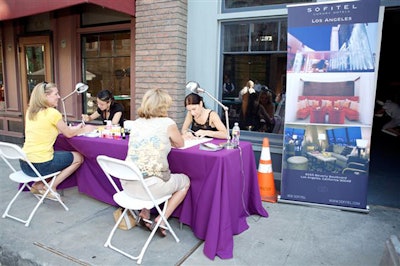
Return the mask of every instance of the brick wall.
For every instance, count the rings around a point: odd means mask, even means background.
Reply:
[[[173,106],[172,106],[168,115],[177,122],[180,128],[185,115],[184,103],[186,78],[186,60],[187,16],[187,0],[136,0],[136,23],[135,27],[136,31],[135,48],[135,102],[131,102],[138,108],[145,92],[150,88],[156,87],[164,89],[168,91],[174,100]]]

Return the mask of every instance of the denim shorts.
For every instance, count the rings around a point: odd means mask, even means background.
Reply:
[[[60,171],[71,165],[73,161],[73,156],[72,152],[68,151],[56,151],[55,150],[53,159],[49,161],[41,163],[31,163],[34,165],[41,175],[46,175],[50,174],[54,172]],[[26,161],[20,160],[20,166],[22,171],[26,174],[30,176],[36,176],[36,175]]]

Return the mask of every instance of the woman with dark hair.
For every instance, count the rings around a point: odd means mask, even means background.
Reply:
[[[184,103],[187,110],[188,111],[183,124],[181,132],[183,136],[188,137],[193,136],[193,134],[198,137],[209,137],[223,139],[227,137],[227,130],[225,126],[216,112],[210,109],[206,109],[202,97],[195,93],[191,93],[185,97]]]
[[[111,91],[107,90],[101,90],[97,95],[97,104],[98,108],[94,113],[90,115],[84,114],[82,116],[83,121],[88,122],[96,119],[100,117],[105,125],[105,120],[111,120],[113,125],[119,125],[123,127],[124,118],[123,115],[124,108],[122,104],[115,102],[114,97]]]

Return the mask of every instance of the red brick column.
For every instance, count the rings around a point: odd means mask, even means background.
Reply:
[[[174,101],[173,105],[170,110],[169,116],[177,122],[179,127],[183,122],[185,111],[184,104],[186,77],[187,13],[187,0],[136,0],[136,33],[134,50],[136,54],[135,59],[135,99],[131,102],[138,108],[144,93],[150,88],[156,87],[168,90]]]

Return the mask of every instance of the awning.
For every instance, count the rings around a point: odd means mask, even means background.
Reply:
[[[14,19],[22,17],[34,15],[42,13],[56,10],[80,4],[87,3],[93,4],[114,10],[120,12],[133,16],[135,15],[135,0],[0,0],[0,21]]]

